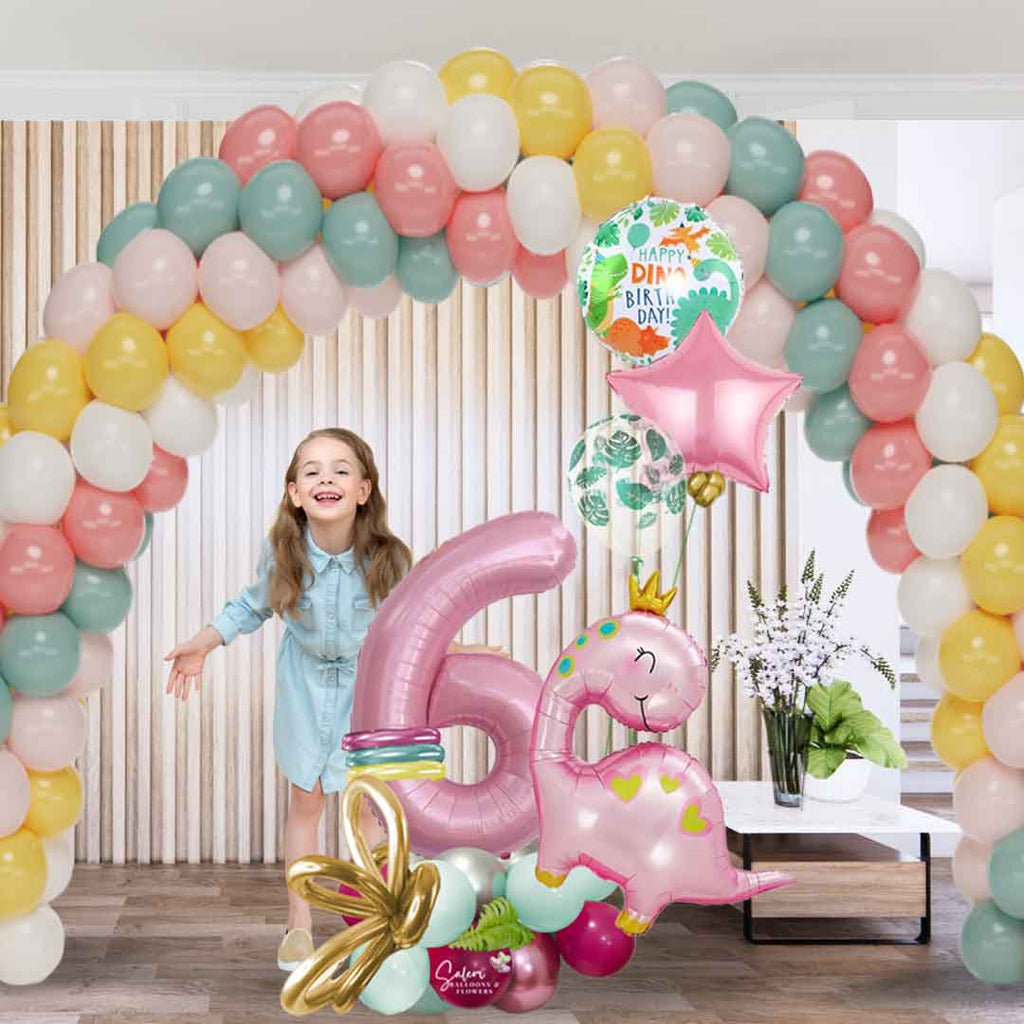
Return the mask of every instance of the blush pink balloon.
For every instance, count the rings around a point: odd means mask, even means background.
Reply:
[[[279,107],[271,105],[261,105],[250,110],[230,124],[220,145],[218,156],[231,167],[244,185],[263,167],[276,161],[294,159],[297,149],[298,127],[292,116]]]
[[[549,255],[542,255],[534,253],[519,245],[512,267],[512,274],[518,285],[526,294],[535,299],[548,299],[557,296],[565,286],[568,280],[564,251]]]
[[[567,964],[578,973],[594,977],[606,977],[614,974],[626,966],[635,951],[635,937],[624,932],[615,924],[619,909],[609,903],[586,901],[581,913],[572,924],[556,933],[555,940],[559,952]]]
[[[745,301],[749,301],[749,293],[752,287],[763,275],[766,263],[769,239],[769,223],[762,213],[748,201],[738,196],[723,195],[711,202],[707,208],[709,214],[728,236],[742,262],[745,286],[747,290]]]
[[[170,231],[158,228],[141,232],[126,245],[117,256],[113,268],[113,286],[115,299],[120,309],[133,314],[160,330],[166,330],[185,313],[195,300],[198,290],[197,263],[189,247]]]
[[[62,695],[79,699],[85,698],[109,684],[112,677],[113,661],[112,642],[107,634],[79,633],[80,647],[80,658],[78,670],[72,681],[66,689],[62,691]]]
[[[106,264],[96,262],[79,264],[63,274],[53,286],[44,307],[43,318],[44,333],[47,338],[59,338],[84,354],[95,333],[117,310],[114,298],[112,270]]]
[[[879,324],[893,321],[910,295],[920,273],[920,265],[913,249],[905,240],[893,231],[880,225],[864,224],[852,230],[846,237],[843,264],[835,288],[836,296],[864,321]]]
[[[904,420],[896,423],[884,423],[872,425],[859,440],[851,456],[851,478],[854,489],[864,503],[873,509],[886,510],[901,508],[906,502],[916,485],[932,466],[932,458],[922,441],[912,420]]]
[[[491,1005],[507,1013],[527,1013],[538,1009],[547,1003],[556,992],[560,967],[560,956],[554,939],[547,933],[536,933],[531,943],[512,951],[512,977],[509,986],[501,997]]]
[[[24,615],[42,615],[54,612],[61,606],[71,591],[75,570],[75,557],[67,540],[56,527],[24,524],[13,524],[7,531],[0,546],[0,602],[9,613]]]
[[[845,233],[865,222],[873,211],[873,193],[869,182],[861,169],[851,158],[835,151],[816,151],[806,157],[803,183],[798,199],[825,207]]]
[[[665,88],[657,76],[646,67],[635,60],[620,57],[606,61],[593,70],[586,79],[591,98],[593,125],[595,129],[615,127],[628,129],[643,137],[659,119],[664,118],[667,112],[667,97]]]
[[[324,196],[332,200],[363,190],[370,182],[382,150],[382,144],[376,124],[368,111],[354,102],[343,101],[324,104],[311,111],[298,125],[296,158],[310,175]]]
[[[797,306],[779,292],[765,277],[746,293],[736,318],[728,330],[727,341],[740,354],[762,365],[778,369],[784,369],[784,351],[787,338],[796,316]]]
[[[397,233],[409,237],[427,237],[441,230],[451,216],[457,193],[457,187],[440,150],[432,143],[402,143],[387,146],[377,165],[374,180],[376,198],[386,218]]]
[[[180,502],[186,492],[189,476],[188,465],[185,459],[171,454],[154,444],[150,468],[144,480],[132,493],[138,501],[144,512],[156,513],[170,510]]]
[[[112,492],[100,489],[79,477],[62,521],[62,529],[78,559],[97,568],[117,568],[127,564],[138,550],[145,532],[144,510],[134,494],[127,492]]]
[[[348,288],[333,271],[321,243],[317,242],[302,255],[282,265],[281,276],[281,306],[288,318],[307,335],[326,335],[336,330],[348,307]]]
[[[13,834],[21,827],[29,811],[31,796],[30,782],[25,767],[6,747],[0,746],[0,838]]]
[[[273,312],[278,302],[282,283],[275,262],[262,251],[247,235],[239,231],[221,235],[206,248],[199,263],[198,286],[204,304],[218,317],[236,330],[249,330],[264,322]]]
[[[954,786],[954,811],[957,822],[967,836],[982,844],[991,845],[1013,832],[1024,827],[1024,772],[1008,767],[990,756],[973,762],[957,776]]]
[[[646,137],[651,159],[654,194],[681,201],[706,205],[722,192],[729,174],[730,160],[730,146],[727,136],[718,125],[708,119],[692,113],[673,113],[656,121]]]
[[[915,339],[898,324],[884,324],[865,334],[857,351],[848,380],[850,391],[855,403],[866,416],[878,422],[894,422],[914,415],[928,390],[931,374],[928,357]]]
[[[904,509],[900,507],[894,509],[874,510],[869,518],[867,526],[867,540],[869,551],[876,564],[886,572],[900,574],[921,555],[910,539],[906,526]]]
[[[1024,671],[1014,676],[985,702],[983,710],[983,725],[985,740],[994,757],[1009,768],[1024,769],[1024,694]]]
[[[350,289],[350,296],[353,308],[363,317],[378,319],[386,318],[397,308],[401,300],[402,292],[401,287],[393,275],[380,284],[372,287]]]
[[[75,698],[66,695],[47,698],[17,697],[13,700],[11,728],[7,743],[11,751],[29,771],[54,772],[73,763],[84,751],[86,722],[82,707]]]
[[[447,246],[454,268],[470,283],[481,285],[493,283],[511,269],[516,253],[518,244],[508,212],[505,193],[502,188],[482,193],[464,193],[458,197],[446,229]]]

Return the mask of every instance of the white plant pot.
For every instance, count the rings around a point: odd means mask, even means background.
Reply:
[[[853,802],[863,795],[870,779],[872,764],[864,758],[847,758],[829,778],[823,780],[807,774],[805,778],[805,796],[810,799],[826,802]]]

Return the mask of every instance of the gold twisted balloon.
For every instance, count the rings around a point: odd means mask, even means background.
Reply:
[[[281,994],[282,1009],[297,1016],[312,1013],[331,1002],[336,1013],[348,1013],[385,960],[395,951],[412,947],[420,940],[428,924],[441,884],[436,865],[425,863],[410,871],[407,823],[399,801],[385,784],[368,775],[350,780],[342,796],[343,825],[353,863],[314,854],[293,862],[287,870],[288,887],[312,906],[361,919],[359,923],[340,932],[322,945],[288,977]],[[377,808],[387,828],[388,842],[372,855],[361,832],[359,818],[360,797],[365,797]],[[316,883],[319,877],[354,888],[360,896],[345,895]],[[364,943],[369,945],[356,962],[334,977],[347,958]],[[382,874],[381,865],[387,864],[387,878]]]
[[[702,507],[708,507],[725,491],[725,480],[721,473],[714,471],[710,472],[696,472],[689,477],[687,489],[696,504]]]

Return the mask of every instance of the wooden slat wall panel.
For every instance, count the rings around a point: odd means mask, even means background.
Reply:
[[[89,703],[87,746],[81,762],[87,805],[76,839],[79,860],[116,862],[277,861],[281,854],[288,788],[274,766],[272,720],[278,624],[212,657],[200,695],[183,707],[166,698],[164,653],[216,613],[224,600],[248,582],[280,495],[282,474],[295,444],[313,426],[344,423],[363,435],[375,450],[394,528],[420,557],[462,530],[509,511],[537,508],[561,515],[579,541],[579,569],[560,591],[496,604],[464,627],[462,641],[500,644],[542,673],[579,629],[600,616],[623,609],[628,562],[585,535],[563,486],[567,453],[589,422],[622,408],[604,381],[610,363],[606,350],[587,338],[573,295],[535,303],[508,280],[486,289],[461,287],[441,306],[425,307],[406,300],[386,322],[347,317],[335,337],[310,339],[302,362],[287,375],[262,378],[257,398],[244,409],[221,409],[221,433],[211,451],[192,463],[189,493],[176,511],[157,518],[151,549],[130,569],[136,598],[127,625],[114,635],[115,667],[113,685]],[[21,351],[40,336],[46,291],[64,269],[92,255],[102,224],[129,202],[155,198],[162,178],[178,161],[216,151],[226,125],[207,122],[3,122],[0,130],[0,394]],[[704,643],[745,622],[747,577],[769,590],[795,571],[797,519],[786,476],[795,473],[796,430],[782,422],[771,433],[768,456],[773,492],[763,496],[733,486],[708,514],[698,513],[683,561],[683,591],[669,614]],[[703,707],[670,739],[696,754],[719,778],[751,778],[764,774],[764,751],[756,707],[736,690],[731,668],[717,671]],[[445,732],[452,778],[476,780],[488,770],[488,741],[473,730],[455,727]],[[593,760],[628,743],[627,731],[590,708],[579,730],[579,754]],[[669,581],[681,551],[681,529],[665,534],[658,568]],[[334,796],[322,832],[327,853],[344,847]]]

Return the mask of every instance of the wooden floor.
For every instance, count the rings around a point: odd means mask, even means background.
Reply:
[[[754,947],[742,941],[740,915],[730,908],[672,907],[640,944],[630,967],[611,979],[586,979],[564,968],[555,1000],[527,1019],[537,1024],[762,1024],[769,1021],[790,1024],[1009,1024],[1024,1021],[1024,990],[991,990],[974,981],[957,961],[956,934],[965,907],[952,888],[947,860],[936,863],[934,942],[926,947]],[[284,892],[279,869],[267,867],[78,867],[69,891],[56,904],[68,928],[65,962],[45,985],[26,989],[0,988],[1,1024],[98,1024],[102,1022],[144,1022],[148,1024],[257,1024],[290,1020],[277,1005],[282,978],[273,961],[284,918]],[[481,1011],[471,1015],[453,1011],[442,1019],[454,1024],[508,1021],[504,1013]],[[326,917],[319,921],[317,939],[325,938],[334,928]],[[349,1015],[352,1021],[368,1021],[373,1015],[360,1009]],[[425,1024],[439,1017],[405,1017],[404,1022]],[[327,1009],[317,1019],[336,1019]]]

